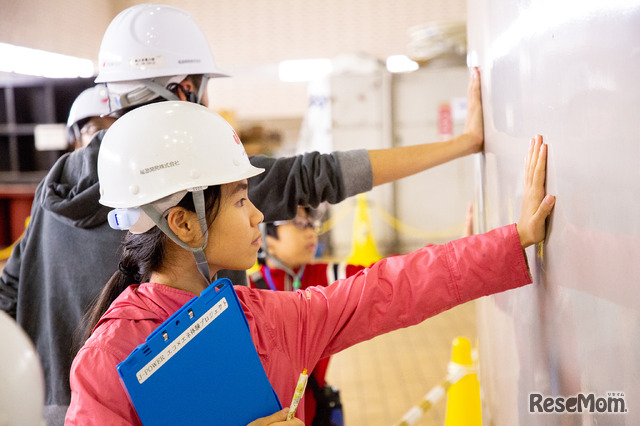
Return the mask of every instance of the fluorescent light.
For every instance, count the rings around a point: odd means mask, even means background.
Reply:
[[[0,43],[0,71],[53,78],[61,78],[90,77],[94,75],[94,65],[91,60],[34,49],[22,47],[4,43]]]
[[[388,71],[394,73],[407,72],[414,71],[419,69],[419,64],[411,59],[405,55],[393,55],[386,58],[386,66]]]
[[[332,64],[330,59],[307,59],[305,60],[288,60],[280,62],[279,67],[279,75],[280,81],[287,82],[306,82],[320,79],[326,76],[332,72]]]

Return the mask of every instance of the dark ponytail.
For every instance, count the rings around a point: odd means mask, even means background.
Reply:
[[[84,344],[101,318],[113,302],[129,285],[147,282],[153,272],[158,270],[163,261],[168,238],[158,227],[154,227],[148,231],[142,234],[127,233],[123,243],[123,252],[118,269],[111,277],[94,303],[85,314],[85,329],[77,349]],[[220,185],[208,187],[204,192],[206,210],[208,214],[209,227],[219,211]],[[188,194],[176,205],[194,212],[193,198]]]

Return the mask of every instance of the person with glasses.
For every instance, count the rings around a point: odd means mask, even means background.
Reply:
[[[290,221],[279,221],[263,224],[263,239],[262,248],[258,258],[260,268],[249,275],[249,285],[254,288],[278,291],[292,291],[318,285],[326,286],[338,280],[352,276],[365,268],[365,266],[343,263],[331,263],[315,262],[318,246],[318,239],[322,223],[317,217],[317,210],[299,206],[297,216]],[[326,419],[327,413],[322,410],[316,412],[316,396],[320,390],[331,394],[336,391],[326,383],[326,372],[331,358],[327,357],[319,361],[310,376],[310,386],[307,387],[305,397],[306,404],[305,408],[310,418],[315,420],[312,424],[329,424]],[[470,204],[466,217],[465,228],[463,233],[465,237],[473,234],[473,218]],[[318,386],[313,386],[314,379]]]
[[[320,221],[315,218],[315,212],[312,208],[299,206],[297,215],[294,219],[287,221],[277,221],[264,224],[262,252],[259,257],[260,269],[250,275],[250,286],[257,288],[270,289],[276,291],[293,291],[306,288],[313,285],[327,285],[336,280],[350,276],[363,269],[363,266],[342,264],[324,263],[313,263],[317,251]]]
[[[109,100],[106,86],[102,83],[82,91],[72,104],[69,114],[66,128],[67,132],[67,138],[71,149],[78,149],[87,146],[98,131],[107,129],[117,120],[113,117],[107,116],[110,112],[109,105]]]
[[[318,246],[320,222],[316,217],[316,211],[312,208],[299,206],[296,218],[288,221],[277,221],[264,224],[262,231],[263,238],[261,252],[258,258],[260,268],[249,276],[249,287],[279,291],[293,291],[314,286],[327,286],[338,279],[350,277],[365,268],[363,266],[340,263],[314,263]],[[336,416],[341,418],[341,409],[337,408],[338,414],[327,407],[327,396],[339,405],[339,392],[326,383],[326,374],[331,357],[325,357],[318,362],[310,375],[304,398],[308,425],[339,424]]]

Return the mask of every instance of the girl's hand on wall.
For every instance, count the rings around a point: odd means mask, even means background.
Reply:
[[[523,249],[544,239],[546,231],[546,219],[549,215],[555,203],[555,196],[545,194],[546,161],[547,155],[547,145],[542,143],[542,136],[536,135],[535,139],[531,140],[529,151],[525,164],[524,187],[521,215],[517,225],[517,229]]]
[[[457,138],[465,147],[465,153],[474,153],[482,151],[484,143],[483,110],[482,105],[481,92],[480,73],[478,68],[475,67],[471,69],[470,81],[468,86],[467,99],[467,114],[465,124],[464,133]]]

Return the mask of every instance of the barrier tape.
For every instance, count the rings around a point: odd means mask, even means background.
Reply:
[[[374,207],[374,210],[385,223],[397,231],[413,238],[422,239],[427,241],[446,240],[462,235],[466,224],[463,222],[458,225],[438,231],[434,231],[426,230],[414,227],[403,222],[392,215],[375,202],[367,201],[368,205]],[[327,232],[346,219],[355,208],[355,203],[350,203],[349,205],[345,204],[338,209],[335,215],[331,217],[320,226],[319,236]]]
[[[438,385],[434,387],[423,397],[422,401],[410,408],[405,414],[396,426],[409,426],[414,424],[429,410],[443,397],[451,386],[467,375],[471,374],[475,374],[475,367],[450,362],[448,365],[448,373],[444,380]]]
[[[333,215],[323,222],[318,233],[320,235],[330,231],[334,227],[339,223],[341,223],[355,207],[355,205],[351,205],[347,206],[346,204],[340,207],[337,211],[335,215]]]

